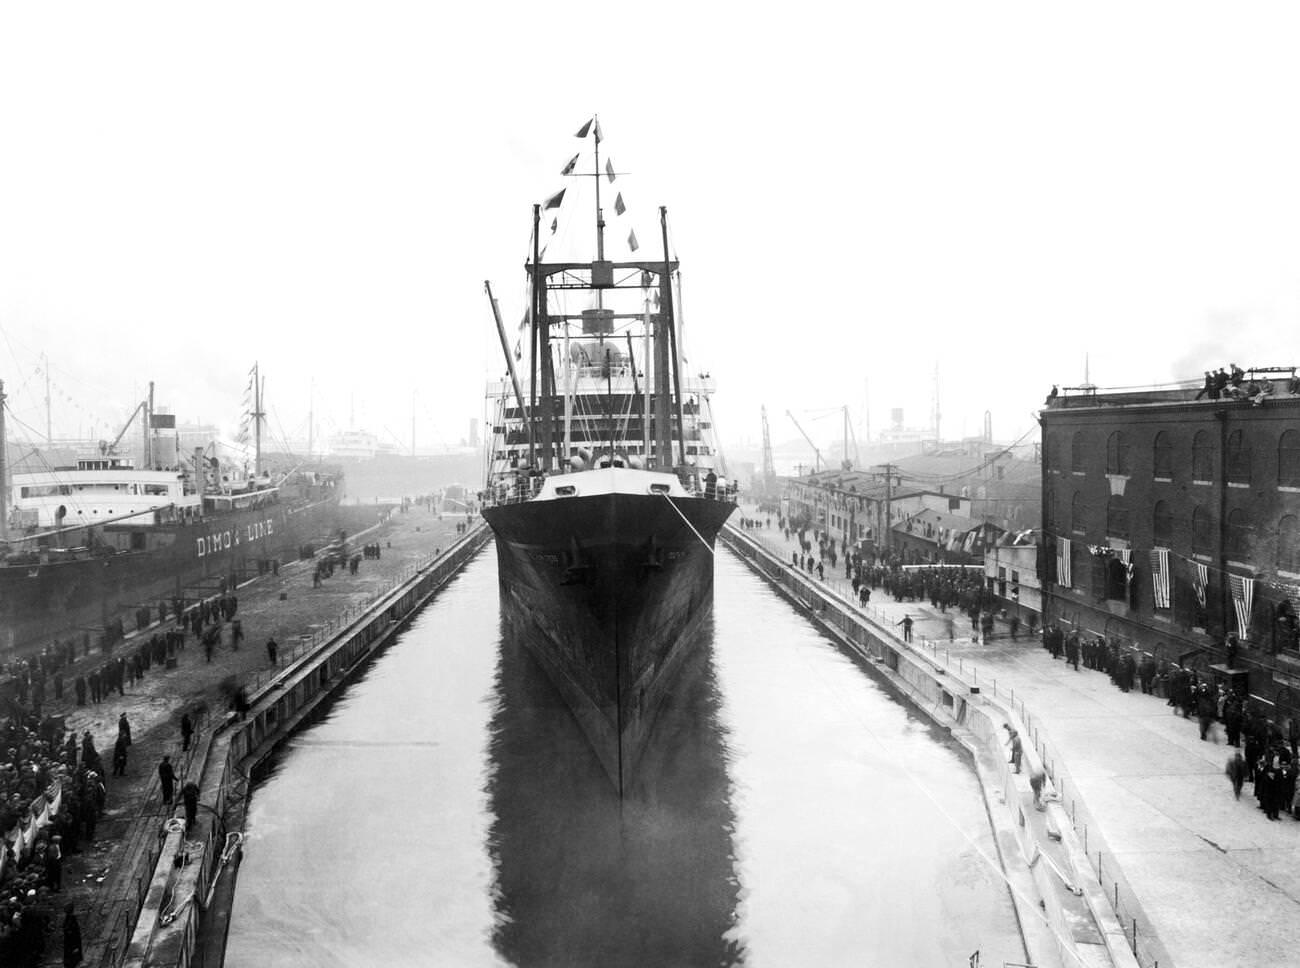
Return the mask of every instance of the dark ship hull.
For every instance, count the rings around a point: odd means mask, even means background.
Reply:
[[[648,494],[608,493],[484,508],[483,514],[496,537],[503,620],[509,633],[529,649],[574,714],[602,766],[621,795],[628,788],[657,716],[706,625],[713,602],[713,542],[734,505],[698,497],[667,498]]]
[[[337,495],[299,504],[272,503],[265,506],[225,511],[193,524],[161,524],[149,528],[107,525],[94,528],[96,549],[52,550],[12,555],[0,565],[0,648],[20,650],[58,638],[76,637],[98,629],[124,610],[186,595],[201,589],[212,595],[221,579],[257,572],[259,560],[296,560],[301,546],[328,537],[339,525],[339,503]]]

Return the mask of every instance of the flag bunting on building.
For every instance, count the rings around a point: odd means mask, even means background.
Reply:
[[[634,230],[629,233],[628,242],[629,247],[632,252],[636,252],[639,248],[639,244],[636,238]]]
[[[1192,566],[1192,578],[1193,590],[1199,606],[1204,609],[1207,603],[1206,590],[1208,582],[1208,567],[1200,562],[1189,562]]]
[[[1058,584],[1064,587],[1071,587],[1071,539],[1059,538],[1057,544],[1057,574]]]
[[[1249,638],[1249,634],[1255,579],[1237,575],[1229,575],[1229,581],[1231,593],[1237,620],[1239,638],[1245,640]]]
[[[1115,554],[1123,563],[1125,567],[1125,579],[1126,583],[1131,584],[1134,574],[1134,566],[1132,562],[1132,553],[1130,549],[1115,549]]]
[[[1155,607],[1159,609],[1171,609],[1170,579],[1169,570],[1169,550],[1164,548],[1151,549],[1149,554],[1152,570]]]

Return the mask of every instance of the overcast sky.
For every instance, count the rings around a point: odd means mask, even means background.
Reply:
[[[716,377],[719,428],[732,444],[759,437],[759,406],[766,404],[776,437],[790,437],[789,408],[819,436],[836,437],[840,424],[814,412],[848,403],[859,425],[869,391],[874,431],[901,405],[910,425],[926,423],[938,364],[945,436],[977,432],[988,409],[1000,440],[1023,435],[1051,383],[1080,384],[1089,353],[1092,381],[1106,387],[1194,379],[1210,364],[1295,364],[1300,302],[1300,15],[1291,4],[802,3],[798,5],[692,3],[0,4],[0,365],[19,437],[45,433],[43,353],[49,357],[55,436],[115,434],[152,379],[160,405],[234,429],[250,365],[261,362],[274,435],[304,436],[311,389],[322,434],[355,424],[405,443],[455,443],[482,412],[483,382],[503,369],[482,281],[492,279],[508,322],[522,314],[531,207],[565,185],[559,169],[582,146],[573,133],[597,112],[632,219],[667,204],[675,251],[682,262],[691,363]]]

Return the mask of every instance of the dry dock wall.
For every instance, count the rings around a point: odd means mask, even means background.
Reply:
[[[1019,918],[1028,964],[1069,968],[1139,968],[1127,938],[1094,874],[1049,778],[1044,777],[1042,809],[1036,804],[1029,778],[1045,773],[1023,724],[1012,710],[983,690],[973,669],[952,669],[922,643],[905,643],[895,630],[834,592],[829,586],[783,562],[731,523],[722,531],[720,540],[820,627],[863,661],[867,668],[910,701],[921,712],[951,732],[969,753],[980,783],[1003,871]],[[1006,723],[1025,736],[1022,773],[1016,774],[1008,763]]]
[[[221,964],[242,828],[253,771],[394,639],[427,602],[481,550],[491,533],[480,521],[442,555],[420,567],[339,627],[336,633],[313,646],[250,693],[250,708],[243,719],[231,717],[208,737],[200,775],[193,777],[201,789],[199,821],[187,839],[182,821],[170,820],[160,833],[161,851],[132,937],[121,963],[126,968],[213,968]]]

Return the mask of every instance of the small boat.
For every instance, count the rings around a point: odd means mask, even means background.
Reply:
[[[505,358],[507,376],[487,389],[492,415],[481,513],[495,534],[503,619],[507,633],[519,637],[572,711],[620,796],[628,790],[660,710],[675,692],[677,677],[712,614],[714,541],[736,503],[714,432],[711,376],[684,372],[679,265],[669,254],[666,208],[658,209],[663,258],[640,257],[634,228],[627,236],[628,258],[607,258],[601,182],[618,176],[609,159],[601,168],[601,130],[595,118],[578,134],[593,145],[591,170],[581,170],[578,155],[563,171],[594,188],[595,254],[544,259],[542,212],[558,209],[550,224],[552,241],[583,193],[564,191],[533,208],[532,254],[526,265],[531,304],[524,318],[529,350],[518,352],[527,367],[526,391],[490,284],[486,286]],[[617,218],[627,210],[620,191],[614,203]]]

